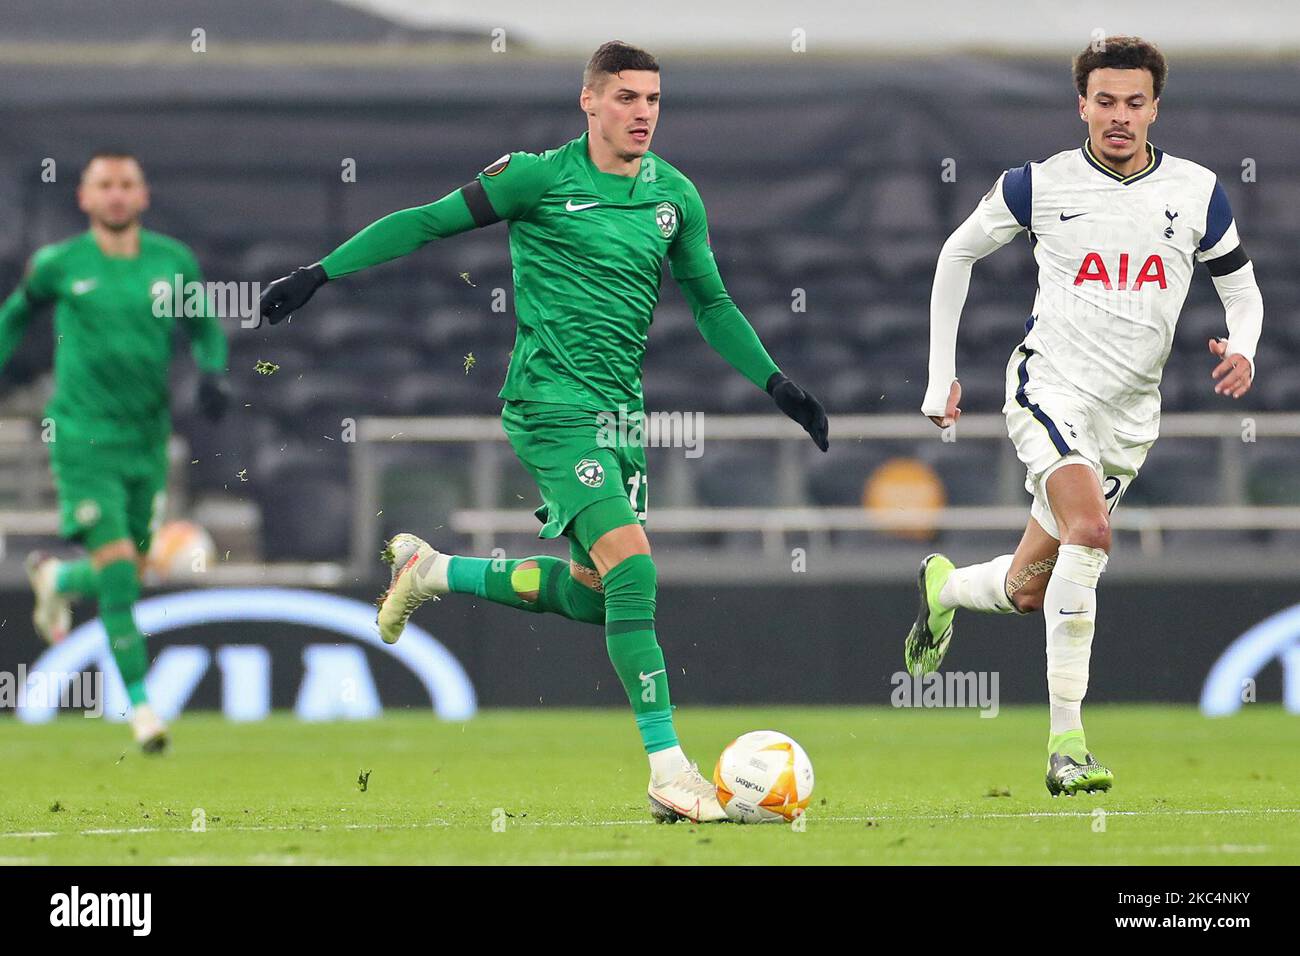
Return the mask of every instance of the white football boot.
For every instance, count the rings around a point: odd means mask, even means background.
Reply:
[[[659,822],[674,823],[680,819],[686,819],[699,823],[723,822],[728,819],[725,811],[717,798],[716,786],[701,774],[696,765],[692,764],[664,782],[656,784],[652,777],[648,789],[648,795],[651,815]]]
[[[48,554],[37,551],[29,554],[26,560],[26,570],[35,598],[33,614],[33,625],[38,634],[51,645],[61,642],[71,629],[72,615],[69,601],[56,590],[59,560]]]
[[[411,614],[425,601],[438,600],[440,595],[449,592],[448,575],[450,556],[441,553],[419,537],[408,533],[399,533],[389,540],[381,556],[382,560],[390,566],[391,574],[389,587],[379,601],[377,619],[380,636],[389,645],[397,642]]]
[[[131,724],[134,739],[144,753],[150,755],[163,753],[168,745],[168,731],[165,724],[148,703],[135,705],[131,717]]]

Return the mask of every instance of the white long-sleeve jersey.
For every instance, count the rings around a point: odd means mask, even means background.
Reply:
[[[1159,423],[1159,383],[1197,260],[1206,263],[1226,310],[1229,350],[1253,363],[1264,311],[1251,264],[1242,247],[1226,194],[1212,171],[1149,146],[1147,167],[1124,177],[1100,163],[1087,145],[1006,171],[942,248],[932,290],[929,382],[921,412],[942,416],[955,370],[956,334],[973,263],[1028,230],[1038,268],[1038,290],[1026,326],[1025,347],[1043,358],[1037,365],[1051,381],[1109,409],[1116,428],[1133,437],[1155,437]]]

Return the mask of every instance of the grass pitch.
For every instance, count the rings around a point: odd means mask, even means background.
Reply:
[[[803,833],[782,825],[653,825],[645,806],[646,767],[629,714],[619,710],[487,712],[465,724],[442,724],[426,712],[393,714],[369,723],[302,724],[284,714],[257,724],[232,724],[212,715],[187,715],[175,724],[173,752],[160,759],[145,759],[130,745],[126,727],[73,717],[36,727],[0,720],[6,782],[0,794],[0,863],[11,864],[934,864],[1251,864],[1300,862],[1300,720],[1275,706],[1251,705],[1236,717],[1211,721],[1189,708],[1096,706],[1087,708],[1090,745],[1117,772],[1117,788],[1107,795],[1052,799],[1043,786],[1046,708],[1004,709],[996,719],[980,719],[975,712],[850,708],[682,709],[676,723],[688,752],[708,771],[724,745],[744,730],[774,728],[796,737],[810,753],[818,779]],[[197,809],[207,829],[193,831]]]

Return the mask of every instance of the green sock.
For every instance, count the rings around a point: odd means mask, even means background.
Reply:
[[[56,575],[56,589],[57,593],[74,597],[92,595],[96,593],[97,581],[97,574],[89,557],[78,560],[60,562]]]
[[[448,583],[451,592],[474,594],[480,597],[486,597],[485,575],[493,560],[473,557],[453,556],[449,559],[448,574]]]
[[[677,745],[664,657],[656,638],[654,620],[657,574],[650,555],[633,555],[609,570],[604,577],[607,649],[612,663],[626,691],[647,753],[653,753]]]
[[[1048,751],[1049,756],[1054,753],[1060,753],[1071,758],[1080,763],[1085,763],[1087,754],[1087,746],[1083,729],[1076,729],[1049,736]]]
[[[473,594],[499,604],[537,613],[552,612],[574,620],[596,624],[605,623],[604,601],[601,594],[573,579],[567,561],[549,556],[536,556],[519,559],[492,559],[452,556],[448,568],[448,581],[451,592]],[[538,597],[533,601],[525,601],[519,594],[535,592]],[[537,567],[521,568],[524,563],[535,563]]]
[[[135,562],[127,560],[119,560],[106,565],[99,573],[99,600],[100,616],[107,634],[111,651],[133,706],[147,701],[144,682],[148,664],[144,637],[136,626],[133,615],[133,605],[139,596],[139,584]]]
[[[570,573],[568,577],[572,585],[566,592],[566,600],[575,613],[576,619],[598,624],[605,624],[605,600],[602,581],[602,590],[598,591],[574,580]],[[570,561],[596,574],[594,561],[587,552],[574,538],[570,535]]]

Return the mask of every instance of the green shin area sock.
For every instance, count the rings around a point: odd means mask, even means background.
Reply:
[[[123,560],[110,563],[101,569],[99,576],[99,609],[112,654],[124,682],[132,704],[140,704],[146,701],[144,681],[148,666],[145,639],[135,624],[132,607],[139,596],[139,584],[135,562]]]
[[[548,556],[535,556],[519,559],[492,559],[452,556],[448,571],[448,583],[452,592],[473,594],[499,604],[537,613],[551,612],[576,621],[597,624],[605,623],[605,605],[601,594],[575,580],[570,573],[568,561]],[[520,595],[537,594],[535,600],[526,600]]]

